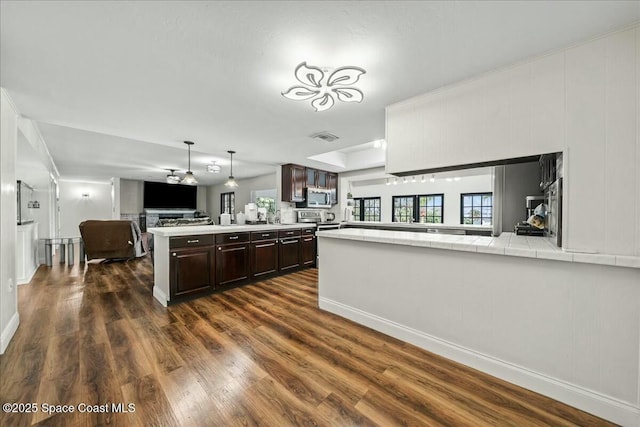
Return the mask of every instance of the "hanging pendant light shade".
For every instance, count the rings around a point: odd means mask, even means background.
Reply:
[[[230,155],[231,160],[230,165],[230,174],[227,181],[225,182],[225,186],[233,188],[238,187],[238,184],[233,175],[233,163],[232,165],[233,159],[233,155],[235,151],[231,150],[227,151]]]
[[[181,182],[183,184],[192,185],[196,185],[198,181],[197,181],[192,172],[190,166],[190,149],[193,144],[194,146],[194,143],[190,141],[184,141],[185,145],[186,143],[188,147],[188,169],[185,175]]]

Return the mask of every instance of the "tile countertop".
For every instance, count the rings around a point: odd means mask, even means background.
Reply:
[[[447,229],[474,230],[489,231],[490,233],[493,229],[492,226],[488,226],[464,224],[455,224],[451,225],[447,224],[431,223],[410,223],[388,222],[366,221],[348,221],[342,223],[351,226],[372,226],[385,227],[408,228],[423,229],[427,228],[440,229],[438,228]]]
[[[414,232],[349,228],[345,229],[317,231],[316,236],[324,238],[331,238],[393,244],[490,254],[533,258],[571,262],[576,262],[636,268],[640,268],[640,257],[613,255],[574,253],[565,251],[552,244],[547,238],[517,235],[511,232],[504,232],[498,237],[437,234]]]
[[[267,224],[245,225],[231,225],[227,226],[215,225],[189,226],[161,227],[148,228],[146,232],[162,237],[168,237],[183,236],[203,234],[216,234],[238,232],[243,232],[277,230],[298,229],[317,226],[313,223],[297,224]]]

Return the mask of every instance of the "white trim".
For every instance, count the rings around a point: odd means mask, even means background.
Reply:
[[[324,310],[336,314],[373,329],[450,359],[525,388],[539,393],[621,425],[640,426],[640,407],[598,393],[510,363],[447,341],[392,321],[358,309],[323,297],[319,297],[319,307]]]
[[[17,285],[24,285],[29,284],[36,272],[40,265],[36,265],[30,273],[26,275],[26,278],[25,278],[20,277],[16,279]]]
[[[17,311],[12,317],[5,328],[0,335],[0,355],[4,353],[9,344],[10,341],[14,335],[18,328],[19,324],[19,315]]]
[[[160,302],[164,307],[167,307],[167,303],[168,299],[167,295],[157,286],[155,284],[153,287],[153,294],[154,298]]]

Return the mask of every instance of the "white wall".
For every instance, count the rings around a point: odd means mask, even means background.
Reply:
[[[276,172],[272,174],[264,175],[248,179],[238,180],[239,187],[234,189],[230,189],[222,184],[207,187],[207,211],[215,222],[219,224],[220,206],[220,194],[232,191],[235,193],[235,209],[236,213],[244,210],[244,205],[251,202],[251,191],[262,190],[276,189],[280,187],[276,179]]]
[[[565,167],[563,215],[563,247],[572,251],[630,255],[640,255],[640,118],[640,27],[636,26],[565,50],[504,69],[387,107],[387,173],[395,173],[563,151]],[[594,199],[600,199],[597,221],[584,213],[593,211]]]
[[[96,182],[80,182],[61,179],[59,182],[60,188],[60,193],[61,237],[71,237],[80,236],[78,225],[83,221],[89,219],[96,220],[103,220],[112,219],[112,186],[111,182],[100,183]],[[83,193],[88,193],[90,197],[86,198],[81,197]]]
[[[0,88],[0,233],[2,237],[0,241],[0,354],[4,353],[19,324],[19,318],[17,306],[16,273],[16,181],[15,164],[18,127],[18,113],[4,89]]]
[[[143,181],[136,180],[120,179],[120,209],[123,214],[140,214],[143,210]]]
[[[371,185],[357,185],[357,181],[351,183],[351,192],[354,198],[365,197],[381,197],[381,222],[392,222],[392,196],[399,196],[429,194],[444,194],[444,224],[451,225],[460,225],[460,194],[475,192],[492,192],[492,175],[486,175],[459,177],[459,181],[448,181],[444,178],[438,178],[432,183],[428,180],[424,183],[419,182],[421,177],[417,177],[417,182],[402,183],[402,179],[398,179],[398,185],[375,184]],[[352,176],[352,181],[358,179]]]

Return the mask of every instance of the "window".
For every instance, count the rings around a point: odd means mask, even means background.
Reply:
[[[226,193],[221,193],[221,200],[220,204],[221,208],[221,213],[228,212],[231,216],[231,221],[235,221],[235,192],[228,192]]]
[[[431,194],[429,195],[424,195],[416,196],[418,200],[417,207],[418,205],[418,218],[420,223],[443,223],[443,206],[444,194]]]
[[[414,222],[414,206],[415,196],[393,196],[392,199],[393,211],[392,222]]]
[[[381,222],[381,213],[380,209],[381,203],[381,197],[368,197],[366,198],[355,198],[354,201],[355,202],[354,209],[354,219],[362,221],[374,221]]]
[[[461,194],[461,224],[486,225],[492,225],[492,215],[493,201],[492,192],[486,193],[469,193]]]
[[[427,195],[393,196],[393,222],[408,222],[431,223],[443,223],[443,212],[444,194],[427,194]]]

